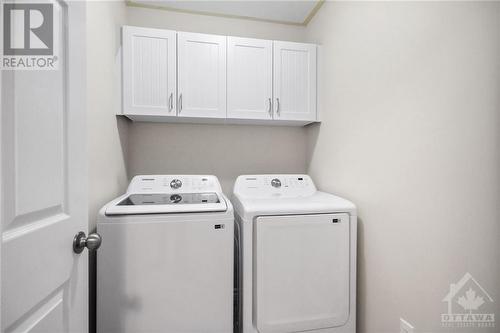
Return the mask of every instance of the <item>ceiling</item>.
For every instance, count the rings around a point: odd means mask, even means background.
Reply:
[[[322,4],[323,0],[299,0],[301,1],[273,0],[266,1],[258,0],[227,0],[223,1],[203,0],[185,1],[163,0],[129,0],[129,5],[159,8],[184,12],[229,17],[242,18],[281,23],[300,25],[306,25]]]

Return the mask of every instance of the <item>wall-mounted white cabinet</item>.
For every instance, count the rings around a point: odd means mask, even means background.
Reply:
[[[176,116],[176,71],[177,67],[176,32],[165,30],[124,26],[122,32],[123,36],[123,114],[128,115],[143,115]]]
[[[178,115],[184,117],[219,118],[226,119],[226,37],[222,36],[192,33],[182,32],[178,32],[177,36],[178,54]]]
[[[228,106],[227,117],[235,119],[265,119],[269,120],[273,119],[272,100],[273,102],[272,85],[272,68],[273,42],[268,40],[228,37],[228,87],[227,92]]]
[[[275,118],[283,120],[291,120],[316,121],[316,78],[317,74],[316,57],[316,45],[308,44],[274,41],[274,83],[273,87],[275,102]]]
[[[182,32],[125,26],[123,30],[123,115],[133,120],[139,121],[212,123],[216,122],[300,126],[317,121],[316,64],[316,45]]]

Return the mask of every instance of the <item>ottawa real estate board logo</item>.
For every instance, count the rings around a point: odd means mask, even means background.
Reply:
[[[59,19],[53,3],[39,2],[34,3],[18,2],[7,3],[3,2],[1,7],[2,29],[1,36],[2,40],[0,44],[2,48],[1,53],[1,68],[5,70],[54,70],[58,68],[59,59],[58,54],[58,27]]]
[[[447,303],[448,309],[447,313],[441,315],[441,322],[443,327],[452,328],[490,328],[495,327],[495,314],[487,310],[492,308],[493,299],[488,293],[470,273],[466,273],[457,283],[451,283],[449,292],[442,301]]]

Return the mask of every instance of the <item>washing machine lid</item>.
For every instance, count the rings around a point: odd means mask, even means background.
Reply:
[[[128,188],[127,193],[108,204],[105,211],[106,215],[151,214],[185,213],[208,212],[222,212],[226,211],[228,207],[224,195],[222,194],[220,184],[215,176],[187,175],[141,175],[133,178]]]
[[[233,201],[236,212],[240,216],[245,220],[252,220],[255,216],[270,215],[285,215],[308,214],[329,213],[340,212],[355,213],[356,207],[352,202],[331,194],[323,192],[317,190],[311,178],[307,175],[245,175],[238,177],[235,184]]]

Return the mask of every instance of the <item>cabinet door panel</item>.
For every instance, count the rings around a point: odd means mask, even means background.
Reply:
[[[185,117],[193,117],[226,118],[226,36],[220,36],[190,33],[178,32],[178,115]]]
[[[316,45],[274,41],[274,111],[275,119],[286,120],[316,120]]]
[[[123,26],[123,100],[124,114],[165,115],[175,116],[176,76],[176,31]]]
[[[228,37],[228,118],[247,119],[272,119],[272,41],[246,38]]]

